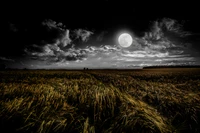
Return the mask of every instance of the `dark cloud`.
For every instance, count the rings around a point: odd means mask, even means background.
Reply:
[[[68,29],[65,28],[65,24],[64,26],[61,22],[58,22],[58,23],[50,19],[46,19],[48,20],[44,20],[41,24],[41,28],[39,29],[41,33],[39,33],[40,35],[40,40],[43,40],[40,42],[38,44],[38,41],[37,44],[38,46],[39,44],[40,43],[40,45],[44,45],[50,43],[55,43],[58,39],[65,38],[63,37],[67,35],[66,34],[68,30]]]
[[[14,60],[6,57],[0,57],[0,61],[15,62]]]
[[[81,29],[78,29],[74,30],[75,35],[76,33],[76,38],[80,38],[83,42],[87,42],[89,38],[92,34],[95,34],[92,32],[87,30]]]
[[[165,19],[158,20],[153,22],[151,28],[149,32],[146,32],[144,38],[147,40],[156,41],[166,38],[170,39],[171,36],[181,37],[185,37],[189,35],[190,35],[192,34],[183,30],[183,25],[177,22],[179,21],[173,19],[167,18],[163,18]]]
[[[39,46],[35,44],[28,46],[24,49],[25,54],[26,53],[31,54],[33,52],[43,52],[42,46]]]
[[[60,44],[64,46],[64,47],[68,45],[71,41],[71,40],[76,41],[74,40],[79,39],[84,42],[87,42],[89,38],[92,34],[94,34],[93,32],[88,30],[82,29],[77,29],[73,30],[71,29],[67,29],[65,25],[64,24],[60,22],[56,22],[50,19],[48,19],[42,22],[43,27],[44,26],[46,26],[49,32],[49,38],[53,38],[53,36],[55,36],[57,40],[55,41],[60,41],[56,43],[62,43]],[[70,31],[70,35],[69,33]]]
[[[101,41],[105,38],[103,37],[109,32],[106,31],[104,31],[100,33],[97,37],[97,41]]]
[[[14,32],[18,32],[19,30],[15,24],[11,23],[9,23],[9,30]]]

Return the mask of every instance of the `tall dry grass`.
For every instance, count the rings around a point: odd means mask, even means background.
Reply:
[[[0,87],[0,109],[1,131],[22,132],[52,133],[55,132],[81,132],[85,133],[104,132],[151,132],[162,133],[187,131],[194,132],[198,132],[200,109],[200,94],[197,88],[195,84],[193,89],[186,88],[184,89],[179,88],[179,84],[185,84],[179,79],[176,81],[172,81],[168,78],[172,78],[180,77],[182,73],[176,72],[172,74],[166,71],[163,73],[140,72],[136,71],[129,72],[123,71],[110,72],[89,71],[85,72],[79,71],[9,71],[5,72],[1,72]],[[182,79],[191,84],[194,83],[200,83],[197,75],[194,79],[192,74],[183,73],[184,75],[188,76],[193,80]],[[155,79],[160,76],[164,79],[154,80]]]

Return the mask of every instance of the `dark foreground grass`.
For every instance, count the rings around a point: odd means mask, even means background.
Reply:
[[[177,132],[200,132],[200,81],[200,69],[194,68],[187,68],[181,69],[174,68],[170,69],[162,69],[126,70],[122,71],[104,70],[72,71],[47,71],[43,70],[15,71],[0,71],[0,132],[21,132],[53,133],[76,132],[88,133],[113,132],[144,132],[160,133]]]

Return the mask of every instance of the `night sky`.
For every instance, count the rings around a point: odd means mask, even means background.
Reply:
[[[8,68],[49,69],[78,69],[86,67],[96,69],[110,68],[117,69],[115,68],[129,69],[147,66],[168,65],[200,65],[200,31],[199,8],[197,3],[191,1],[187,2],[161,1],[154,2],[136,1],[128,1],[124,0],[120,1],[103,0],[95,1],[74,1],[73,2],[67,1],[25,2],[14,2],[10,1],[1,5],[4,7],[0,12],[4,14],[1,17],[1,33],[0,64],[5,64]],[[133,39],[132,46],[125,48],[120,46],[118,42],[118,36],[123,33],[129,33]]]

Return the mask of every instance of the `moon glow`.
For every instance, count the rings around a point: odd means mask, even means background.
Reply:
[[[126,33],[124,33],[120,35],[118,39],[119,44],[123,47],[129,47],[132,43],[133,40],[130,34]]]

